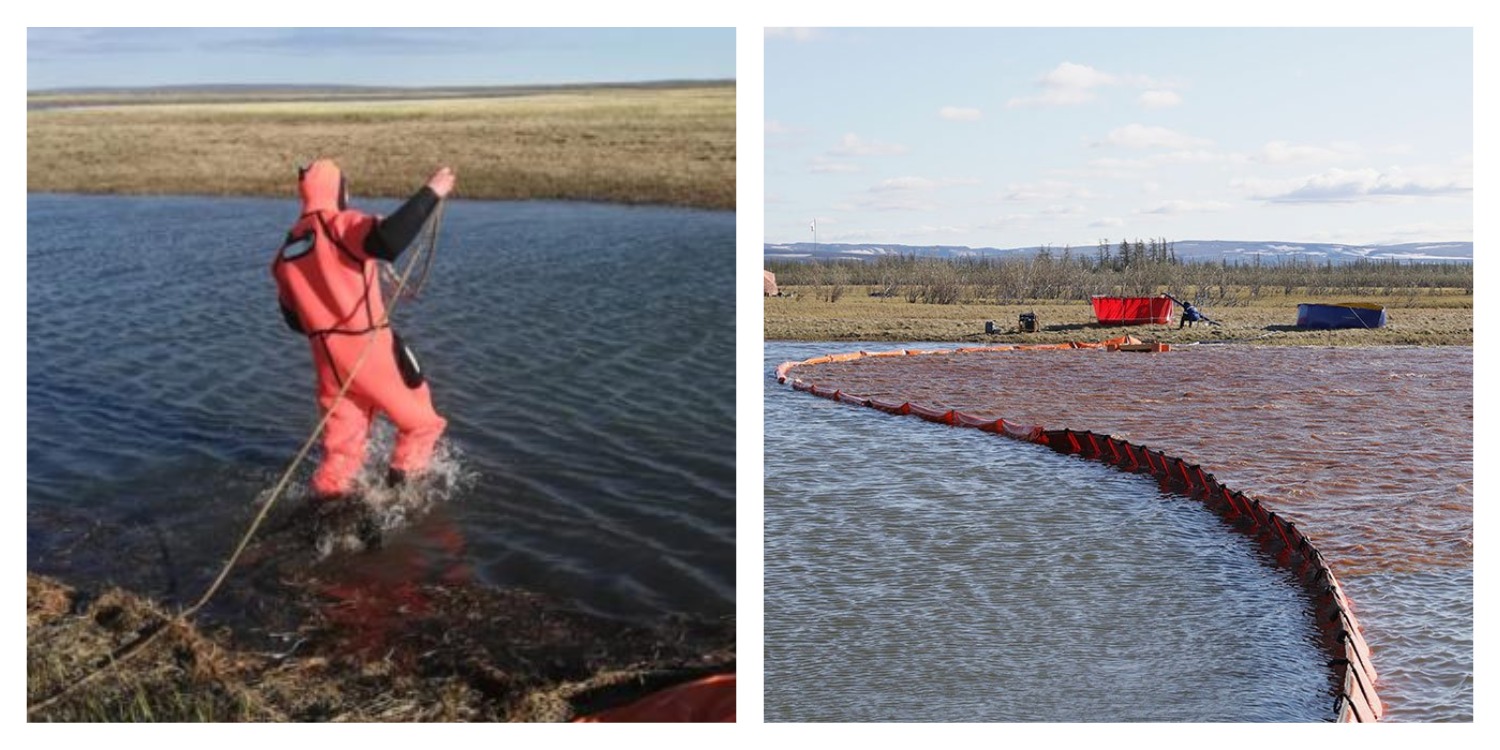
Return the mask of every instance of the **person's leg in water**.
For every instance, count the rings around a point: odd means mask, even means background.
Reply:
[[[430,389],[412,354],[389,330],[380,332],[386,340],[377,342],[377,349],[366,366],[371,371],[367,381],[362,373],[358,386],[367,393],[376,407],[387,416],[397,429],[396,443],[391,457],[387,483],[393,486],[416,478],[428,470],[438,441],[446,427],[447,421],[437,414],[432,404]]]
[[[334,404],[339,388],[336,384],[332,389],[321,389],[319,402],[326,413],[331,407],[323,438],[324,457],[313,477],[314,506],[311,525],[306,530],[312,543],[353,533],[367,549],[379,546],[379,529],[370,508],[356,498],[356,481],[363,467],[373,407],[362,403],[350,392]]]
[[[360,403],[357,395],[351,391],[338,398],[342,385],[333,369],[334,364],[325,357],[319,357],[319,404],[321,412],[329,416],[322,435],[323,458],[311,481],[315,497],[322,502],[347,498],[353,493],[355,481],[363,467],[372,412],[371,405]]]

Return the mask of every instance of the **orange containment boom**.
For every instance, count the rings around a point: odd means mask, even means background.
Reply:
[[[1126,472],[1150,474],[1167,490],[1199,501],[1266,550],[1278,566],[1293,571],[1314,604],[1314,614],[1337,686],[1334,714],[1338,722],[1375,722],[1381,718],[1384,708],[1375,690],[1377,675],[1352,606],[1326,560],[1296,526],[1262,505],[1259,501],[1222,485],[1211,473],[1180,458],[1107,435],[1063,429],[1057,430],[965,414],[951,408],[872,398],[821,387],[791,375],[796,367],[875,356],[892,356],[899,353],[858,352],[858,356],[837,355],[785,363],[776,369],[777,381],[818,396],[899,415],[914,415],[928,421],[975,429],[1048,447],[1055,451],[1107,463]],[[963,354],[976,352],[1062,348],[1119,351],[1140,350],[1140,341],[1128,336],[1094,344],[974,347],[928,354]],[[903,350],[906,356],[923,354],[915,350]],[[1165,346],[1151,351],[1169,351]]]
[[[577,722],[736,722],[736,674],[711,676],[663,689],[629,704],[576,719]]]

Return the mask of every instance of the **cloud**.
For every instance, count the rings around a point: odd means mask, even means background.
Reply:
[[[994,230],[1002,230],[1027,225],[1032,223],[1035,217],[1029,214],[1010,214],[994,218],[979,225],[979,229]]]
[[[1113,217],[1104,217],[1089,223],[1089,228],[1116,228],[1124,226],[1124,219]]]
[[[1038,212],[1045,216],[1074,216],[1083,214],[1086,210],[1082,205],[1049,205]]]
[[[814,156],[808,170],[813,173],[854,173],[862,171],[861,166],[854,163],[839,161],[820,156]]]
[[[1324,146],[1293,144],[1280,140],[1268,142],[1253,158],[1257,161],[1270,164],[1282,164],[1336,161],[1362,157],[1364,152],[1354,143],[1335,143]]]
[[[792,127],[777,120],[771,120],[769,119],[765,121],[765,134],[770,135],[774,135],[791,134],[801,132],[801,129]]]
[[[1169,97],[1176,100],[1165,106],[1176,104],[1181,98],[1164,88],[1174,84],[1154,80],[1146,76],[1113,74],[1098,70],[1090,66],[1068,62],[1064,62],[1040,77],[1037,82],[1040,92],[1034,95],[1011,98],[1006,105],[1010,108],[1041,106],[1074,106],[1089,103],[1097,98],[1096,90],[1109,86],[1153,87],[1157,89],[1147,93],[1153,95],[1153,100],[1164,101]]]
[[[1001,199],[1009,201],[1034,201],[1045,200],[1052,201],[1076,199],[1087,199],[1095,197],[1089,190],[1069,182],[1052,180],[1030,183],[1014,183],[1008,186]]]
[[[805,42],[814,40],[822,36],[821,30],[809,27],[766,27],[764,33],[765,39],[786,39],[798,42]]]
[[[1151,161],[1141,159],[1126,159],[1111,157],[1104,157],[1088,161],[1088,165],[1097,169],[1112,170],[1125,170],[1144,169],[1153,166]]]
[[[1158,192],[1161,187],[1160,183],[1153,181],[1147,181],[1142,183],[1141,190],[1143,193],[1150,194]]]
[[[862,209],[883,211],[894,210],[928,211],[935,210],[936,206],[932,201],[931,194],[940,189],[952,186],[977,184],[977,180],[966,178],[950,178],[936,179],[917,176],[904,176],[882,180],[868,188],[865,195],[856,199],[856,205]]]
[[[906,153],[907,147],[897,144],[866,140],[853,133],[846,133],[841,139],[839,145],[828,151],[829,155],[847,157],[878,156],[898,155]]]
[[[1242,154],[1230,152],[1219,152],[1200,149],[1174,151],[1158,154],[1148,157],[1148,161],[1153,165],[1176,164],[1188,164],[1245,163],[1249,158]]]
[[[1334,168],[1321,173],[1288,180],[1243,180],[1234,182],[1231,186],[1246,189],[1252,197],[1272,202],[1295,203],[1320,203],[1349,202],[1399,197],[1429,197],[1472,193],[1472,181],[1459,175],[1409,175],[1398,169],[1385,172],[1372,168],[1349,170]]]
[[[1138,213],[1165,215],[1212,212],[1225,210],[1231,207],[1229,203],[1214,201],[1168,200],[1161,203],[1154,208],[1138,211]]]
[[[858,209],[880,211],[931,211],[936,209],[936,205],[922,195],[902,192],[896,193],[878,193],[856,199],[855,204]]]
[[[939,186],[938,181],[921,177],[898,177],[884,180],[868,189],[872,192],[921,191],[931,191]]]
[[[1152,109],[1170,108],[1176,106],[1182,102],[1181,96],[1175,92],[1166,90],[1149,90],[1144,92],[1139,96],[1138,101],[1142,106]]]
[[[1097,70],[1089,66],[1068,62],[1064,62],[1042,76],[1037,83],[1042,92],[1033,96],[1012,98],[1006,103],[1010,108],[1033,106],[1069,106],[1083,104],[1096,99],[1094,88],[1114,84],[1117,80],[1115,76]]]
[[[981,111],[977,108],[949,106],[940,107],[939,116],[943,119],[953,121],[976,121],[981,119]]]
[[[1110,131],[1102,141],[1098,141],[1094,145],[1102,145],[1117,146],[1136,149],[1163,148],[1185,150],[1212,144],[1210,140],[1191,136],[1159,126],[1150,126],[1134,123]]]

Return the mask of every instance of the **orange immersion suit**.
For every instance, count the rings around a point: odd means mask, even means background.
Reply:
[[[376,411],[385,414],[399,431],[390,464],[394,476],[418,474],[427,468],[446,421],[434,411],[428,385],[410,350],[389,327],[379,281],[377,259],[394,260],[416,235],[438,198],[426,187],[387,220],[347,208],[343,177],[334,162],[323,158],[303,170],[299,183],[303,211],[271,265],[286,323],[308,337],[316,371],[319,408],[325,413],[332,409],[323,434],[323,459],[313,478],[314,493],[325,498],[348,494],[363,466],[369,429]],[[368,346],[369,351],[342,400],[335,401],[347,378]]]

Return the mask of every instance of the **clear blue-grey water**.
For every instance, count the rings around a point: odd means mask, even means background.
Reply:
[[[765,714],[770,721],[1005,721],[1018,722],[1169,721],[1331,721],[1334,704],[1326,666],[1302,588],[1193,500],[1161,493],[1152,479],[974,430],[955,429],[812,397],[768,378],[778,363],[869,345],[770,342],[766,345]]]

